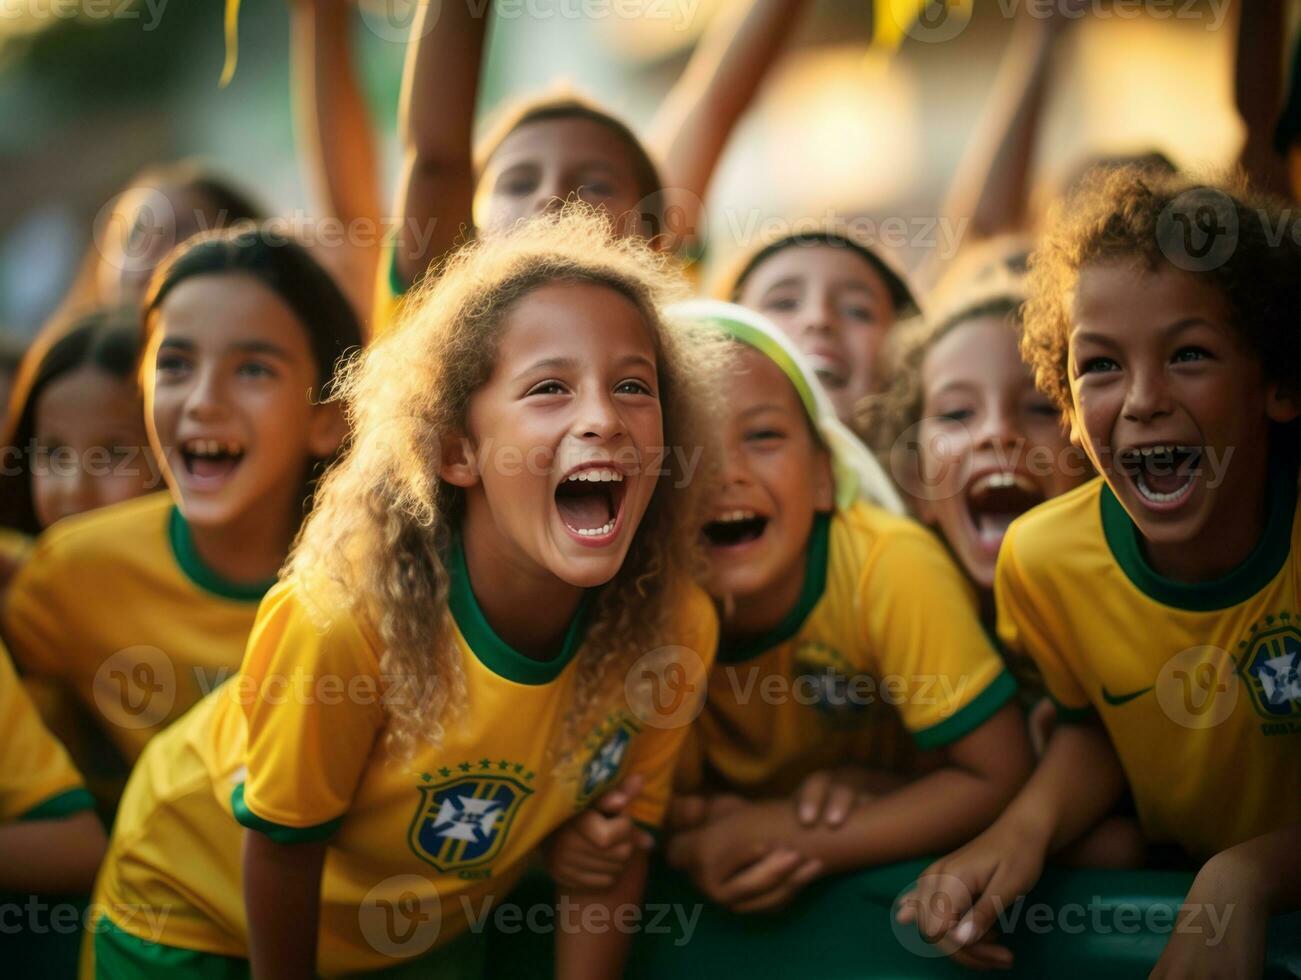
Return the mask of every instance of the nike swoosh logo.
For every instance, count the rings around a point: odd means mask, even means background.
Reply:
[[[1132,692],[1119,695],[1114,695],[1109,692],[1104,685],[1102,688],[1102,695],[1107,704],[1113,706],[1120,706],[1141,696],[1154,689],[1151,686]]]

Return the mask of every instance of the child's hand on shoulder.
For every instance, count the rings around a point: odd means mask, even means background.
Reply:
[[[823,871],[822,861],[805,857],[792,845],[783,842],[792,824],[787,801],[763,804],[728,797],[722,814],[710,814],[689,829],[680,830],[670,839],[667,850],[668,863],[689,873],[697,887],[711,900],[738,913],[772,911],[785,905],[806,885]]]
[[[573,892],[603,892],[612,889],[621,877],[636,850],[649,851],[654,845],[653,837],[635,824],[624,811],[642,790],[643,780],[640,775],[634,775],[619,786],[603,795],[588,809],[572,818],[553,833],[543,845],[543,860],[545,868],[560,888]]]
[[[1236,859],[1230,850],[1215,856],[1202,867],[1184,901],[1176,925],[1151,976],[1151,980],[1212,980],[1216,978],[1259,978],[1263,972],[1269,907],[1259,874]],[[1223,923],[1219,933],[1211,924],[1215,922]],[[1207,914],[1208,907],[1217,913],[1212,917]]]

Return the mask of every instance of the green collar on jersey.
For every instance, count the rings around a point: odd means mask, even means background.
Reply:
[[[470,649],[485,666],[503,678],[525,685],[541,685],[554,680],[574,657],[582,643],[596,589],[586,589],[567,630],[558,655],[546,660],[538,660],[517,651],[499,637],[488,622],[473,592],[459,533],[453,540],[448,568],[450,578],[448,604],[451,614]]]
[[[275,582],[275,578],[253,583],[235,582],[224,577],[209,567],[198,553],[188,523],[174,504],[170,510],[168,531],[172,551],[183,573],[194,584],[205,591],[225,599],[247,602],[259,602]]]
[[[829,557],[829,543],[832,514],[817,511],[808,540],[803,585],[797,603],[776,626],[764,634],[732,644],[720,642],[717,660],[723,663],[738,663],[748,661],[785,642],[797,633],[822,596],[825,590]]]
[[[1100,502],[1103,531],[1113,556],[1130,581],[1143,593],[1160,603],[1187,611],[1204,612],[1226,609],[1245,602],[1271,582],[1288,560],[1291,548],[1292,528],[1297,496],[1295,468],[1271,464],[1266,489],[1268,511],[1264,531],[1252,552],[1241,564],[1216,580],[1190,583],[1169,579],[1152,568],[1142,552],[1138,529],[1108,485],[1103,482]]]

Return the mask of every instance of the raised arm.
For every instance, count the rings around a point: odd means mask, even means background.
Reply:
[[[974,125],[972,138],[961,158],[939,214],[951,222],[967,221],[962,240],[967,245],[1002,234],[1024,231],[1028,223],[1029,191],[1035,142],[1042,118],[1053,46],[1065,23],[1060,15],[1050,18],[1023,15],[1016,24],[987,106]],[[938,256],[928,253],[918,273],[918,281],[931,285],[939,276]]]
[[[394,213],[402,223],[397,235],[395,260],[401,282],[411,285],[450,248],[471,222],[474,187],[473,126],[486,29],[488,7],[480,7],[477,17],[472,3],[422,3],[414,20],[404,72],[398,126],[402,149],[402,169]]]
[[[1235,102],[1238,113],[1246,128],[1246,139],[1239,157],[1239,163],[1258,187],[1289,199],[1293,196],[1286,161],[1274,147],[1274,130],[1282,107],[1286,30],[1285,5],[1272,3],[1244,3],[1240,0],[1234,4],[1237,21],[1235,76]]]
[[[698,44],[681,78],[676,83],[653,120],[648,143],[655,157],[662,162],[664,185],[670,192],[665,203],[665,214],[674,216],[672,228],[687,232],[685,244],[689,244],[698,226],[700,205],[734,126],[750,104],[788,37],[807,0],[753,0],[728,6],[717,15]]]
[[[306,184],[310,187],[317,214],[335,217],[345,225],[344,253],[332,267],[345,274],[350,293],[369,304],[379,252],[379,231],[382,208],[376,142],[371,118],[360,88],[352,56],[350,21],[352,12],[346,0],[292,0],[291,61],[295,125]]]

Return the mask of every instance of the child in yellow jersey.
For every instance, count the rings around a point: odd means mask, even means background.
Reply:
[[[980,628],[973,593],[932,535],[872,500],[899,503],[870,455],[839,422],[796,346],[764,319],[731,303],[684,303],[677,314],[710,325],[734,341],[734,360],[726,388],[724,487],[703,530],[708,546],[710,591],[721,607],[722,638],[705,705],[679,773],[676,830],[667,850],[670,861],[686,869],[705,894],[739,912],[779,907],[813,877],[912,857],[971,836],[990,823],[1029,771],[1030,757],[1011,678]],[[916,747],[938,750],[938,766],[907,785],[855,766],[876,740],[895,735],[886,721],[897,715]],[[550,862],[564,875],[600,860],[572,838],[554,846]],[[856,781],[862,799],[822,804],[831,771],[839,781]],[[583,817],[570,837],[590,840],[601,831],[595,818]]]
[[[3,630],[18,663],[31,674],[55,679],[71,691],[93,716],[124,763],[133,763],[147,741],[238,668],[257,605],[285,558],[301,518],[312,468],[336,453],[346,427],[338,408],[312,399],[330,383],[338,358],[361,340],[357,321],[332,282],[301,247],[252,225],[238,230],[190,240],[157,274],[146,306],[142,380],[149,437],[172,493],[150,495],[61,521],[41,537],[8,591]],[[121,773],[102,787],[103,802],[110,808],[121,788]]]
[[[1301,690],[1298,684],[1301,520],[1297,519],[1298,404],[1301,376],[1296,313],[1301,307],[1301,255],[1296,218],[1234,179],[1208,183],[1124,169],[1093,177],[1060,214],[1033,261],[1023,352],[1101,476],[1014,521],[999,556],[996,579],[999,634],[1008,648],[1033,655],[1059,708],[1059,723],[1031,781],[993,828],[931,869],[901,914],[968,963],[1007,967],[1012,955],[985,936],[1000,909],[1034,885],[1045,860],[1108,812],[1128,781],[1144,833],[1154,842],[1178,845],[1200,867],[1185,905],[1187,916],[1208,904],[1233,910],[1225,934],[1214,943],[1180,920],[1153,975],[1257,975],[1269,914],[1301,906]]]
[[[937,532],[978,592],[982,624],[994,633],[994,566],[1008,525],[1025,511],[1078,485],[1093,470],[1081,451],[1071,446],[1054,403],[1034,387],[1033,376],[1020,357],[1017,347],[1021,331],[1019,309],[1025,299],[1023,281],[1009,273],[998,271],[980,283],[960,290],[933,318],[903,327],[887,350],[889,382],[881,392],[859,403],[855,428],[889,468],[916,515]],[[1041,678],[1028,655],[1008,663],[1018,682],[1023,706],[1029,710],[1045,695]]]
[[[341,393],[355,430],[349,450],[327,477],[285,574],[261,608],[241,674],[147,748],[126,792],[97,895],[108,918],[94,940],[99,975],[309,976],[380,970],[429,951],[421,975],[474,975],[477,934],[489,910],[511,889],[539,841],[621,779],[639,778],[643,788],[632,815],[648,828],[661,822],[685,728],[647,696],[664,677],[701,681],[715,651],[717,624],[707,596],[690,582],[697,528],[711,484],[697,464],[713,397],[708,381],[719,341],[663,325],[659,309],[674,281],[645,245],[615,240],[599,214],[576,209],[539,218],[510,235],[467,248],[351,369]],[[605,891],[563,897],[585,925],[558,924],[557,975],[619,976],[628,929],[607,928],[611,908],[640,900],[644,859]],[[156,934],[135,914],[140,908],[172,910]]]
[[[103,829],[93,811],[93,801],[62,745],[44,729],[36,710],[15,673],[7,651],[0,646],[0,891],[51,893],[87,893],[104,852],[105,840]]]

